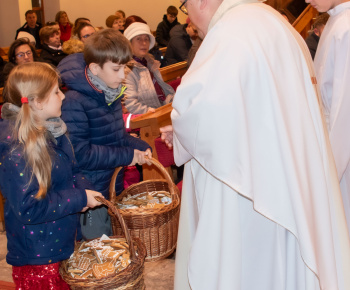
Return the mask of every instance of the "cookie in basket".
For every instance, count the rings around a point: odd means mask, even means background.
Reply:
[[[85,279],[90,278],[88,277],[93,277],[93,271],[91,267],[90,269],[89,269],[85,272],[82,274],[81,274],[80,278]]]
[[[104,262],[106,263],[98,264],[97,263],[92,265],[92,271],[95,277],[99,279],[102,278],[107,277],[107,276],[112,274],[115,273],[115,268],[112,262]]]

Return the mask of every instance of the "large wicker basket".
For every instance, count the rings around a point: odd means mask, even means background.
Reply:
[[[100,279],[95,278],[93,279],[85,279],[73,278],[67,271],[67,260],[63,261],[60,268],[60,273],[62,277],[69,285],[71,289],[79,290],[92,289],[107,289],[130,290],[141,290],[145,289],[143,274],[144,268],[144,262],[146,254],[146,250],[144,245],[140,239],[131,239],[129,232],[125,223],[117,208],[110,202],[100,197],[95,198],[108,207],[111,218],[114,222],[118,222],[121,226],[123,233],[129,246],[131,263],[123,270],[119,272]],[[114,236],[110,238],[120,237],[113,231]],[[78,242],[76,248],[80,245]]]
[[[131,209],[121,209],[119,210],[133,238],[139,238],[144,242],[147,252],[146,261],[155,261],[163,259],[172,254],[176,247],[179,220],[180,202],[179,193],[177,188],[166,170],[156,159],[151,159],[152,162],[162,173],[167,180],[151,180],[145,181],[132,185],[116,197],[115,188],[115,182],[119,169],[116,170],[113,176],[110,188],[110,200],[115,204],[124,197],[129,195],[133,196],[140,193],[156,191],[166,191],[170,193],[172,198],[172,203],[161,208],[141,209],[143,208]],[[116,221],[112,221],[112,227],[118,234],[122,234],[122,229],[120,224]]]

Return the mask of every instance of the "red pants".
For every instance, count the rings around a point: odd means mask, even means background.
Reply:
[[[38,290],[70,290],[69,286],[63,281],[59,273],[60,262],[52,264],[46,265],[29,265],[17,267],[13,265],[13,272],[12,274],[14,282],[16,285],[16,289],[21,290],[27,290],[31,289]]]

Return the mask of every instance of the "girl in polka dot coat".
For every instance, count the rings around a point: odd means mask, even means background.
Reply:
[[[8,247],[7,262],[13,266],[13,277],[17,287],[21,289],[69,289],[58,274],[59,262],[68,258],[72,254],[79,224],[79,212],[101,204],[95,200],[94,196],[103,196],[98,192],[91,190],[91,184],[84,179],[80,173],[76,163],[72,147],[66,135],[66,125],[60,118],[62,101],[64,97],[58,86],[58,76],[55,70],[45,63],[28,63],[15,68],[9,76],[5,92],[8,102],[3,105],[2,112],[3,120],[0,120],[0,190],[6,199],[5,208],[5,219]]]

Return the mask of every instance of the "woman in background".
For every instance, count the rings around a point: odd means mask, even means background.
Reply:
[[[30,62],[38,61],[38,57],[34,46],[31,44],[29,39],[25,38],[19,38],[12,43],[9,49],[8,55],[9,61],[4,67],[3,72],[3,78],[6,85],[7,76],[8,77],[13,68],[19,64]]]
[[[159,61],[154,60],[153,56],[149,54],[149,50],[155,45],[155,39],[151,32],[149,27],[143,19],[137,16],[129,16],[126,20],[124,35],[130,42],[132,47],[133,59],[129,61],[125,70],[125,85],[127,89],[125,92],[124,104],[127,110],[133,114],[141,114],[149,112],[154,112],[156,108],[160,107],[171,102],[175,93],[172,87],[164,82],[159,70],[160,65]]]
[[[66,12],[64,11],[60,11],[56,14],[55,21],[59,23],[61,34],[60,38],[63,42],[69,40],[71,36],[73,24],[70,21]]]

